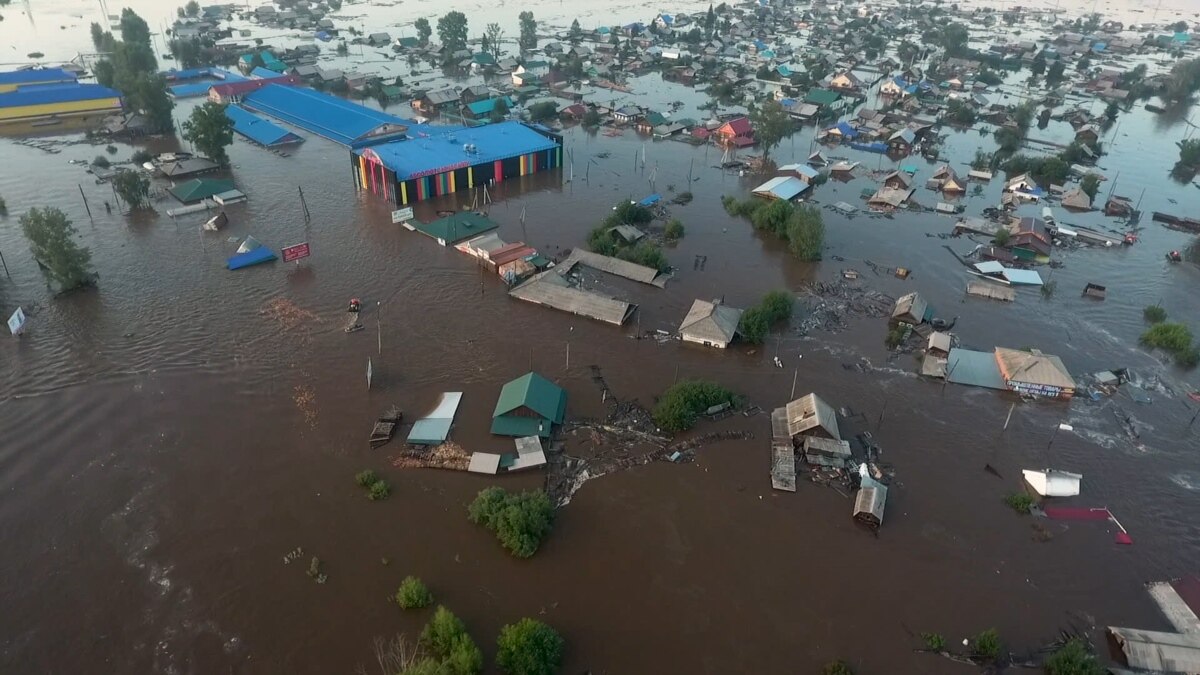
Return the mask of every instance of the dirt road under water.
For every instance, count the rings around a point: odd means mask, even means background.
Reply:
[[[1155,403],[1142,407],[1127,399],[1017,405],[1007,432],[1000,431],[1012,399],[998,393],[919,381],[914,359],[883,350],[884,320],[852,319],[842,332],[787,333],[760,349],[711,350],[630,338],[634,333],[510,300],[497,276],[482,274],[468,258],[391,224],[387,204],[354,192],[344,149],[313,137],[288,158],[239,142],[232,147],[233,175],[251,200],[229,210],[231,225],[219,235],[200,233],[201,214],[173,221],[164,214],[106,215],[100,207],[108,191],[67,159],[91,159],[103,146],[66,145],[55,155],[0,139],[0,188],[11,214],[0,222],[0,243],[13,277],[0,283],[0,308],[27,307],[32,327],[22,340],[1,340],[0,534],[7,550],[0,565],[0,669],[5,672],[332,673],[368,663],[373,636],[418,632],[426,614],[404,614],[386,601],[404,575],[418,574],[466,623],[490,657],[500,625],[528,615],[550,622],[569,640],[564,672],[623,673],[813,672],[822,662],[843,657],[867,673],[962,673],[962,666],[915,652],[920,631],[943,632],[951,643],[993,625],[1016,650],[1036,649],[1063,627],[1114,624],[1166,629],[1140,583],[1196,571],[1200,477],[1186,392],[1196,381],[1135,347],[1143,306],[1159,301],[1177,318],[1196,317],[1198,269],[1162,263],[1162,252],[1191,240],[1146,221],[1142,241],[1131,249],[1066,252],[1052,299],[1024,290],[1013,305],[962,299],[966,275],[943,246],[965,253],[974,243],[925,236],[949,231],[952,221],[929,214],[847,219],[826,212],[828,263],[807,266],[720,209],[721,194],[742,194],[754,181],[714,170],[720,154],[674,142],[648,143],[646,169],[635,163],[642,139],[566,134],[576,168],[506,183],[490,209],[504,239],[526,240],[552,256],[578,244],[617,200],[650,192],[682,191],[692,170],[696,200],[671,212],[685,221],[687,236],[667,254],[680,271],[666,289],[619,287],[641,305],[641,328],[673,330],[695,297],[748,306],[770,289],[801,290],[851,265],[865,272],[863,284],[893,296],[918,289],[971,347],[1036,346],[1060,355],[1076,375],[1119,366],[1134,367]],[[767,417],[736,417],[695,431],[752,430],[757,439],[706,445],[693,464],[656,464],[590,481],[560,513],[554,532],[533,560],[516,561],[464,516],[466,503],[484,486],[537,487],[539,476],[504,478],[390,469],[396,446],[368,451],[365,437],[375,416],[395,403],[411,418],[430,409],[441,391],[465,392],[453,438],[470,449],[507,449],[487,428],[499,387],[531,365],[568,389],[570,417],[598,417],[604,410],[588,367],[598,365],[615,394],[647,404],[677,377],[713,377],[767,410],[786,401],[793,385],[863,414],[847,424],[871,431],[898,473],[878,538],[852,525],[847,498],[805,482],[794,495],[770,491]],[[101,276],[99,289],[50,300],[15,223],[24,209],[50,203],[70,212]],[[1109,507],[1131,532],[1135,546],[1114,547],[1109,524],[1051,524],[1047,542],[1001,501],[1019,486],[1020,469],[1048,464],[1084,473],[1084,493],[1071,504]],[[1139,110],[1123,122],[1122,193],[1149,188],[1143,209],[1190,213],[1195,187],[1165,183],[1156,164],[1177,130]],[[232,273],[222,268],[233,238],[252,234],[272,247],[308,240],[315,255],[296,267],[277,263]],[[353,483],[354,472],[375,467],[395,485],[390,500],[372,504]],[[819,188],[819,202],[853,201],[871,179]],[[342,333],[345,301],[363,298],[367,331]],[[775,151],[780,160],[807,157],[811,128]],[[948,151],[965,163],[979,141],[974,132],[951,137]],[[266,310],[282,300],[314,315],[296,324]],[[1108,282],[1109,299],[1100,304],[1077,296],[1086,281]],[[864,261],[914,269],[908,281],[870,273]],[[1136,418],[1140,439],[1125,437],[1112,412],[1118,406]],[[970,214],[997,202],[1000,180],[967,203]],[[421,219],[469,199],[459,195],[417,206]],[[317,586],[303,571],[313,554],[323,561],[329,582]],[[303,186],[313,218],[304,223],[295,187]],[[835,149],[879,169],[896,163]],[[75,185],[82,184],[96,218],[88,219]],[[366,359],[375,363],[375,387],[366,391]],[[1076,428],[1049,441],[1055,425],[1065,420]],[[1076,224],[1103,224],[1102,216],[1072,216]],[[282,561],[297,546],[305,551],[299,563]]]

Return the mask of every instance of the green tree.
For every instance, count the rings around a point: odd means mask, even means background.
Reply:
[[[557,105],[552,101],[544,101],[529,106],[528,111],[529,117],[531,121],[540,121],[552,118],[557,115]]]
[[[467,634],[465,624],[452,612],[445,607],[439,605],[430,621],[424,628],[420,637],[421,644],[438,658],[445,658],[451,651],[454,644],[459,637]]]
[[[508,105],[505,99],[502,97],[497,99],[489,116],[489,120],[494,123],[502,121],[506,118],[509,111]]]
[[[785,108],[777,101],[769,100],[751,111],[750,117],[757,141],[762,149],[764,160],[768,157],[771,150],[777,146],[784,138],[792,134],[794,130],[792,118]]]
[[[1106,106],[1104,114],[1105,118],[1110,122],[1115,121],[1120,111],[1119,105],[1114,100]]]
[[[1031,64],[1031,73],[1036,76],[1040,76],[1046,72],[1046,63],[1044,53],[1039,52],[1034,58]]]
[[[711,381],[697,380],[681,380],[669,388],[659,397],[652,414],[655,423],[663,429],[672,432],[680,432],[689,429],[695,422],[697,416],[709,408],[724,403],[736,403],[737,397],[733,392]]]
[[[46,272],[65,292],[89,282],[92,278],[90,267],[91,258],[89,249],[79,246],[74,239],[77,232],[72,223],[60,209],[53,207],[35,208],[22,215],[19,221],[24,235],[29,242],[34,258],[45,267]]]
[[[1200,168],[1200,138],[1190,138],[1178,142],[1177,144],[1180,150],[1179,155],[1179,163],[1185,166],[1193,169]]]
[[[825,665],[822,670],[822,675],[854,675],[853,671],[848,664],[841,660],[836,660]]]
[[[965,126],[969,126],[975,123],[977,117],[974,108],[968,103],[961,99],[956,98],[950,100],[947,105],[946,114],[946,118],[952,123]]]
[[[325,0],[330,9],[334,11],[338,11],[342,8],[343,2],[342,0]]]
[[[1050,66],[1046,74],[1046,83],[1052,86],[1062,81],[1064,77],[1065,66],[1062,59],[1058,59]]]
[[[510,624],[503,627],[497,641],[498,649],[496,657],[497,664],[502,671],[510,675],[553,675],[558,672],[561,661],[564,642],[560,635],[551,627],[541,622],[528,618],[524,618],[514,624]]]
[[[999,635],[996,629],[992,628],[981,632],[974,637],[972,641],[972,651],[973,655],[989,660],[994,660],[999,657],[1001,650],[1001,644]]]
[[[90,34],[94,47],[98,50],[102,50],[106,43],[106,33],[103,28],[99,23],[93,22],[90,26]]]
[[[439,606],[421,634],[420,643],[434,657],[423,661],[405,671],[402,675],[475,675],[483,670],[483,655],[467,632],[465,625],[460,619],[443,606]]]
[[[427,45],[432,34],[432,28],[427,18],[421,17],[414,22],[414,26],[417,32],[419,41],[422,46]]]
[[[143,48],[150,53],[151,58],[153,58],[151,35],[147,22],[131,9],[126,8],[122,10],[119,24],[122,40],[129,45]]]
[[[588,127],[595,127],[601,124],[602,120],[600,115],[594,107],[589,107],[581,119],[583,126]]]
[[[960,23],[952,22],[926,32],[924,36],[925,42],[941,46],[949,56],[960,56],[968,51],[967,45],[969,36],[967,28]]]
[[[704,22],[704,33],[708,40],[713,38],[716,27],[716,16],[711,1]]]
[[[192,17],[196,17],[200,14],[201,8],[199,4],[196,0],[189,0],[184,9],[187,16]]]
[[[445,53],[449,54],[466,48],[468,39],[468,24],[467,17],[460,11],[451,11],[439,18],[437,24],[437,31],[442,44],[442,48]]]
[[[1008,127],[1000,127],[994,133],[994,137],[998,145],[1001,152],[1008,154],[1015,152],[1020,147],[1022,140],[1022,136],[1019,131]]]
[[[1099,665],[1082,640],[1077,638],[1069,641],[1045,662],[1044,669],[1046,675],[1103,675],[1108,671]]]
[[[771,291],[765,295],[760,303],[746,310],[743,314],[739,324],[738,331],[743,339],[750,344],[761,344],[767,337],[771,329],[780,324],[786,323],[791,318],[793,300],[792,295],[784,291]]]
[[[410,575],[402,581],[395,595],[395,602],[403,609],[416,609],[426,607],[433,603],[433,595],[419,578]]]
[[[510,493],[501,488],[493,487],[481,491],[468,509],[468,515],[471,522],[482,525],[495,533],[501,544],[517,557],[530,558],[538,549],[542,540],[551,530],[554,517],[554,508],[545,492],[541,490]]]
[[[488,23],[485,28],[485,38],[490,46],[493,57],[499,59],[501,55],[501,42],[503,38],[503,31],[501,27],[498,23]]]
[[[202,64],[204,60],[203,56],[204,50],[201,41],[196,38],[181,38],[179,39],[173,39],[168,42],[168,46],[172,55],[182,68],[195,68]]]
[[[582,29],[579,22],[577,18],[573,20],[573,21],[570,27],[570,38],[574,40],[578,40],[582,33]]]
[[[537,23],[531,11],[522,11],[519,15],[519,36],[518,41],[520,49],[530,51],[536,49],[537,43]]]
[[[127,203],[131,209],[141,208],[149,204],[149,180],[138,171],[119,171],[112,179],[112,183],[117,195]]]
[[[226,104],[206,102],[194,109],[190,118],[183,123],[184,138],[190,142],[203,154],[212,160],[222,165],[229,163],[225,148],[233,142],[233,122],[226,114]]]
[[[789,248],[796,257],[805,261],[815,261],[820,259],[824,235],[824,226],[821,213],[817,207],[811,206],[801,206],[796,208],[788,223],[787,234]]]
[[[1094,200],[1097,193],[1100,181],[1098,177],[1094,174],[1090,173],[1085,175],[1081,181],[1081,188],[1084,193],[1088,195],[1089,200]]]
[[[673,219],[667,223],[664,232],[664,237],[669,241],[675,241],[682,238],[684,236],[685,230],[683,223],[677,219]]]

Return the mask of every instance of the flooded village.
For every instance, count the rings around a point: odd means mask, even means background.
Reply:
[[[303,0],[225,4],[53,0],[0,3],[0,230],[3,383],[0,387],[0,529],[8,546],[0,582],[0,672],[475,673],[1200,673],[1200,467],[1197,463],[1200,150],[1194,111],[1200,87],[1200,18],[1189,2],[1013,4],[809,1],[473,4],[468,2]]]

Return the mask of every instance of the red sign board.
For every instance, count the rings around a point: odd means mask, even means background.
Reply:
[[[310,247],[308,242],[302,243],[282,248],[282,257],[284,262],[290,262],[305,258],[310,256]]]

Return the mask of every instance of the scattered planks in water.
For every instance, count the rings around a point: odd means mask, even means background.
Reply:
[[[396,429],[402,418],[402,413],[397,407],[393,406],[386,412],[377,419],[371,432],[369,443],[372,448],[377,448],[391,441]]]
[[[470,464],[471,453],[452,441],[448,441],[436,446],[407,446],[393,462],[394,466],[400,468],[436,468],[462,471],[466,471]]]

